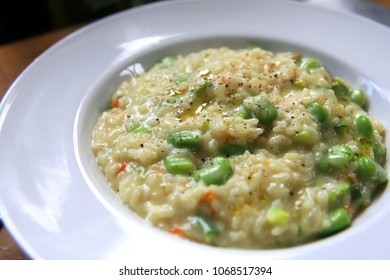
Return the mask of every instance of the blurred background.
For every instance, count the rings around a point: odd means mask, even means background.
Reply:
[[[0,45],[54,30],[78,24],[84,24],[120,11],[148,3],[160,1],[163,0],[0,0]],[[311,2],[337,9],[342,9],[351,11],[374,19],[386,25],[390,26],[390,0],[293,0],[291,1]]]
[[[109,15],[123,10],[144,4],[154,2],[158,0],[0,0],[0,44],[7,43],[47,32],[77,24],[86,23]]]

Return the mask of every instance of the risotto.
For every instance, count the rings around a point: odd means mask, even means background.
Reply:
[[[208,49],[192,54],[165,57],[146,72],[133,76],[119,86],[113,95],[111,107],[100,116],[93,130],[92,148],[101,169],[111,186],[126,206],[149,223],[179,237],[219,247],[261,249],[278,248],[298,245],[331,235],[348,227],[359,212],[370,204],[375,190],[387,184],[387,175],[384,167],[387,151],[384,126],[366,112],[367,102],[365,93],[339,78],[331,76],[318,60],[295,53],[271,53],[253,45],[245,49],[234,50],[225,47]]]

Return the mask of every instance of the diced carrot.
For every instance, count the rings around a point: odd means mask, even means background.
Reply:
[[[187,234],[181,229],[177,227],[174,227],[170,229],[169,232],[169,233],[181,236],[181,237],[186,238],[187,236]]]
[[[212,207],[210,207],[210,212],[209,213],[210,217],[215,218],[217,217],[217,211]]]
[[[221,131],[220,135],[224,142],[228,142],[230,138],[230,135],[225,131]]]
[[[127,165],[126,161],[125,163],[124,161],[121,165],[120,169],[117,171],[116,175],[120,174],[122,172],[126,169]]]
[[[356,208],[353,204],[349,204],[347,207],[347,210],[351,213],[355,213],[356,212]]]
[[[211,192],[207,192],[205,196],[203,197],[201,201],[206,202],[210,204],[215,200],[218,198],[214,193],[210,191]]]
[[[266,63],[264,66],[264,71],[268,72],[269,73],[274,72],[275,67],[275,63]]]
[[[206,203],[203,205],[207,208],[205,210],[209,212],[208,216],[215,218],[217,215],[217,211],[213,208],[212,203],[212,202],[218,199],[218,196],[214,193],[210,191],[208,191],[200,201],[202,203]]]
[[[225,76],[221,76],[221,81],[223,84],[227,84],[229,81],[229,79]]]
[[[295,60],[297,60],[301,58],[301,54],[297,53],[294,54],[290,57]]]
[[[183,87],[178,90],[179,95],[180,94],[185,93],[189,91],[189,86],[187,85]]]
[[[115,99],[114,101],[113,99],[112,106],[113,107],[118,107],[119,105],[119,99]]]
[[[348,174],[344,173],[341,174],[336,177],[339,179],[339,180],[348,182],[352,185],[356,184],[357,182],[357,181],[356,177],[354,177]]]

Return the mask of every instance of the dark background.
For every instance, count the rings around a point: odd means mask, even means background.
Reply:
[[[0,44],[3,44],[26,38],[76,24],[85,23],[98,19],[123,10],[144,4],[159,1],[157,0],[0,0]]]
[[[87,23],[120,11],[141,5],[153,2],[164,1],[162,0],[0,0],[0,45],[37,35],[61,28],[82,23]],[[390,27],[390,0],[334,0],[330,1],[302,0],[294,0],[299,2],[318,3],[325,6],[334,7],[359,14],[373,19]]]

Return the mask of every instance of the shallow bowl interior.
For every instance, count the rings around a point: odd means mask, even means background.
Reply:
[[[390,106],[389,95],[382,89],[376,86],[374,82],[361,75],[359,71],[328,55],[293,43],[271,40],[266,38],[246,37],[235,36],[231,37],[222,37],[214,36],[208,37],[193,38],[186,40],[164,40],[138,51],[114,67],[106,70],[87,93],[79,108],[74,128],[74,139],[76,150],[76,156],[84,177],[92,191],[111,213],[126,223],[131,223],[143,224],[142,220],[122,204],[118,196],[110,187],[101,171],[98,167],[91,149],[91,139],[93,127],[99,115],[110,106],[111,96],[119,84],[125,79],[130,78],[119,74],[125,69],[139,62],[146,70],[163,57],[168,55],[185,54],[207,48],[225,46],[233,48],[244,48],[251,43],[255,43],[270,51],[277,52],[291,51],[318,58],[333,76],[340,76],[352,84],[365,90],[369,98],[369,113],[380,119],[388,131],[390,127],[390,120],[385,113]],[[381,218],[378,214],[390,195],[388,190],[384,190],[364,213],[355,220],[352,227],[345,231],[355,234],[365,230],[376,220]],[[328,243],[342,235],[340,233],[326,239]],[[318,241],[304,246],[306,250],[315,244],[325,241]],[[300,250],[301,246],[286,250]],[[386,143],[389,147],[389,138]]]

